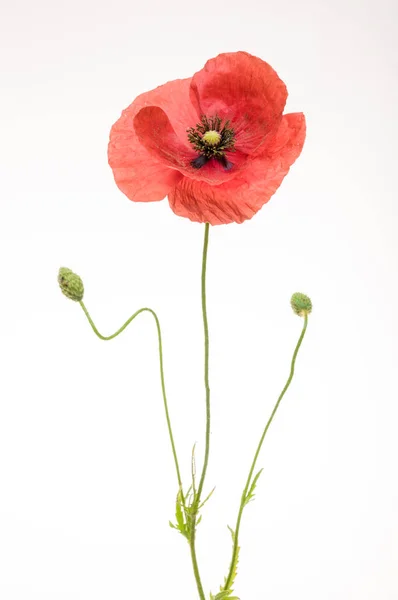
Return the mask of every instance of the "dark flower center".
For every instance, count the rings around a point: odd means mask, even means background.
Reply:
[[[221,119],[217,116],[209,118],[202,116],[201,122],[197,124],[195,128],[190,127],[187,131],[188,135],[188,139],[194,148],[200,155],[191,161],[191,165],[195,168],[199,169],[212,159],[218,160],[223,166],[227,170],[231,169],[233,165],[227,158],[225,154],[226,151],[233,152],[235,141],[234,131],[230,126],[230,122],[228,119],[223,125]]]

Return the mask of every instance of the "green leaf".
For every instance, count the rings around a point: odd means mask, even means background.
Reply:
[[[258,480],[263,470],[262,468],[256,475],[253,480],[249,490],[246,496],[244,503],[245,506],[251,501],[254,499],[255,494],[254,494]]]
[[[193,489],[194,496],[196,496],[196,468],[195,453],[196,443],[195,443],[192,450],[191,465],[192,486],[192,491]]]
[[[214,597],[214,600],[224,600],[224,599],[229,597],[231,592],[229,591],[231,590],[224,590],[220,592]]]
[[[232,567],[232,577],[228,589],[225,589],[225,585],[227,580],[227,577],[224,578],[224,586],[221,586],[219,593],[214,596],[210,595],[210,600],[241,600],[236,596],[232,596],[233,591],[232,587],[235,581],[237,574],[237,570],[239,559],[240,548],[238,545],[237,550]],[[231,534],[233,545],[235,542],[235,533],[233,529],[229,526],[227,526]]]
[[[215,490],[215,487],[214,487],[202,503],[200,504],[199,509],[201,509],[210,498]]]
[[[215,595],[217,596],[210,595],[210,600],[225,600],[223,599],[232,600],[240,600],[239,598],[235,596],[231,596],[232,590],[223,590],[217,594]]]
[[[170,520],[169,523],[170,527],[177,530],[185,537],[189,540],[190,536],[189,513],[189,507],[184,506],[183,500],[185,500],[181,489],[179,491],[176,498],[176,508],[175,510],[176,524],[173,524]]]
[[[176,518],[178,526],[178,528],[181,532],[185,531],[185,524],[184,517],[181,504],[181,491],[179,491],[177,495],[176,506]]]
[[[190,485],[185,495],[184,496],[184,500],[187,501],[187,499],[192,489],[192,485]]]
[[[241,547],[237,546],[237,550],[235,555],[233,564],[231,566],[232,577],[229,586],[228,590],[230,594],[232,593],[233,589],[232,590],[237,575],[237,571],[239,560],[240,548]],[[234,530],[230,527],[228,525],[228,528],[231,533],[233,545],[235,544],[235,534]],[[226,582],[227,578],[225,578],[224,583],[224,588]]]

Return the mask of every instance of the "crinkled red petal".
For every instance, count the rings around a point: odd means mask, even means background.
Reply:
[[[173,118],[173,127],[176,134],[182,140],[187,140],[186,127],[197,121],[198,116],[190,101],[189,95],[190,85],[190,79],[172,81],[139,96],[122,114],[111,130],[108,151],[108,159],[113,172],[116,183],[123,193],[132,200],[139,201],[154,201],[163,199],[174,185],[182,178],[181,174],[163,160],[158,160],[140,141],[134,128],[134,118],[141,109],[147,106],[157,106]]]
[[[267,202],[279,187],[290,168],[301,152],[305,138],[305,119],[303,113],[296,113],[283,116],[278,132],[273,135],[273,141],[269,144],[265,153],[248,161],[247,166],[232,181],[216,186],[211,186],[206,183],[183,178],[169,194],[169,202],[172,209],[176,214],[198,222],[208,222],[213,225],[235,222],[240,223],[250,218]]]
[[[191,82],[191,100],[199,114],[209,116],[218,115],[220,118],[230,120],[236,135],[236,148],[246,154],[251,154],[262,144],[267,134],[279,124],[287,98],[287,91],[285,85],[270,65],[260,59],[245,52],[224,53],[208,61],[203,69],[194,75]]]
[[[177,170],[185,176],[195,180],[204,181],[212,185],[219,184],[231,180],[246,161],[246,156],[239,152],[227,152],[226,156],[229,161],[233,165],[231,169],[225,169],[223,165],[215,159],[211,159],[199,169],[192,167],[192,161],[199,156],[190,144],[186,132],[184,142],[178,137],[166,112],[156,106],[149,106],[141,109],[134,118],[134,128],[141,143],[154,158],[165,165]]]

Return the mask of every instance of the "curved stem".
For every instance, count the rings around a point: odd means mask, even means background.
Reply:
[[[104,336],[99,332],[82,300],[79,302],[95,334],[102,340],[108,341],[116,337],[140,314],[144,312],[149,312],[154,317],[157,329],[159,352],[160,376],[165,413],[169,435],[176,471],[179,489],[182,490],[182,482],[175,444],[171,424],[166,393],[164,372],[163,355],[162,338],[160,324],[159,320],[156,314],[152,309],[144,307],[138,310],[113,334],[109,336]],[[183,493],[181,498],[184,498]]]
[[[206,421],[205,450],[204,461],[197,491],[195,495],[192,513],[192,523],[190,541],[189,539],[192,560],[195,578],[200,599],[205,600],[205,596],[202,585],[197,561],[196,550],[196,532],[197,518],[209,460],[210,442],[210,428],[211,422],[210,399],[209,372],[209,335],[206,300],[206,278],[207,258],[209,234],[209,224],[206,222],[205,229],[202,262],[201,285],[202,313],[203,318],[205,355],[204,366],[205,397],[206,401]]]
[[[234,535],[234,539],[232,557],[229,572],[224,585],[224,590],[228,590],[231,584],[233,578],[234,568],[236,562],[237,554],[239,550],[239,533],[243,510],[247,500],[247,496],[252,479],[258,457],[262,447],[265,437],[275,415],[281,401],[290,385],[293,378],[297,355],[304,337],[307,327],[308,319],[308,315],[304,314],[304,322],[302,331],[294,351],[291,363],[290,373],[286,383],[276,403],[269,419],[265,427],[256,450],[251,466],[245,487],[242,496],[237,519]]]

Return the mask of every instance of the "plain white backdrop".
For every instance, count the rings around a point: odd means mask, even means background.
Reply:
[[[155,328],[149,314],[138,318],[123,335],[111,342],[100,342],[91,331],[79,306],[63,298],[56,281],[58,266],[68,266],[81,275],[86,287],[85,302],[102,333],[112,333],[136,309],[149,305],[158,312],[163,328],[167,390],[184,479],[188,483],[191,446],[196,440],[198,459],[202,457],[204,437],[203,343],[200,303],[200,269],[203,227],[173,215],[166,201],[144,205],[131,203],[115,187],[106,154],[109,128],[135,96],[171,79],[189,77],[218,52],[247,50],[272,64],[289,88],[288,112],[304,111],[309,125],[304,152],[270,203],[250,222],[210,229],[208,294],[211,341],[212,451],[206,491],[217,485],[198,530],[198,551],[205,591],[218,591],[231,557],[228,524],[233,526],[242,489],[257,439],[288,374],[290,358],[302,324],[288,306],[292,291],[309,293],[315,305],[293,383],[270,430],[258,465],[264,467],[256,499],[244,513],[237,594],[244,600],[396,600],[398,596],[398,555],[397,232],[397,8],[393,0],[211,1],[71,0],[67,2],[18,0],[2,7],[0,190],[1,322],[0,349],[0,596],[2,600],[114,600],[167,598],[181,600],[197,598],[186,541],[169,527],[177,489],[162,407]]]

